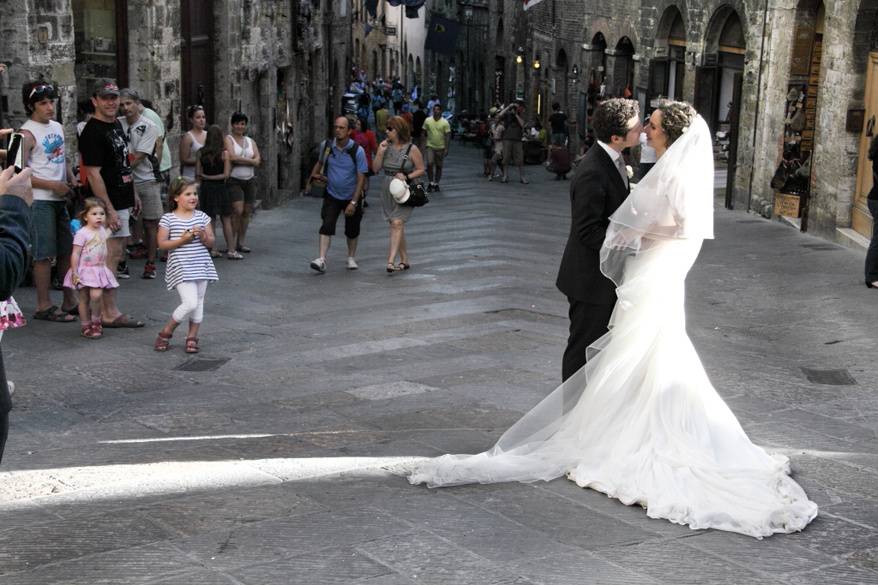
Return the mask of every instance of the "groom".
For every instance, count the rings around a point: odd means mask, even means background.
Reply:
[[[633,100],[614,98],[602,102],[594,111],[592,125],[597,142],[587,153],[578,165],[572,180],[570,192],[572,211],[571,227],[555,286],[568,297],[570,325],[568,343],[562,362],[562,379],[567,380],[585,364],[587,347],[607,332],[608,325],[616,300],[615,285],[601,273],[599,254],[611,216],[627,197],[629,188],[627,172],[622,154],[623,149],[638,145],[641,126],[638,103]]]

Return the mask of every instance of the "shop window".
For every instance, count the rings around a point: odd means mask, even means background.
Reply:
[[[80,100],[90,96],[94,82],[98,79],[107,78],[114,79],[121,87],[128,84],[127,58],[127,35],[125,37],[127,5],[127,0],[73,0],[72,4],[74,19],[75,41],[75,74],[77,81],[77,92]]]

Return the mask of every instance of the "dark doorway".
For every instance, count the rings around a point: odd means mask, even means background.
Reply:
[[[94,83],[99,79],[107,78],[115,80],[120,87],[128,86],[128,73],[127,0],[74,0],[72,4],[75,35],[75,73],[77,81],[77,93],[80,100],[91,96]]]
[[[182,128],[187,129],[186,108],[191,105],[200,105],[204,107],[208,124],[215,122],[214,90],[213,51],[213,26],[214,0],[181,0],[181,19],[182,29],[181,34],[182,88],[183,108],[181,108]]]

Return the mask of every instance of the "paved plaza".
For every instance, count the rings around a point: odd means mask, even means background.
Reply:
[[[688,281],[688,330],[714,383],[755,442],[790,455],[795,477],[820,507],[820,515],[804,532],[762,539],[674,525],[562,479],[547,483],[470,486],[433,490],[411,486],[393,471],[413,457],[484,450],[517,418],[557,386],[566,338],[567,303],[553,285],[569,224],[568,187],[539,167],[527,167],[532,185],[488,183],[481,176],[480,151],[453,145],[440,195],[415,213],[407,228],[413,270],[389,275],[385,272],[387,232],[375,194],[364,223],[358,271],[345,271],[343,239],[336,238],[323,276],[307,268],[315,255],[320,201],[302,198],[256,215],[248,242],[254,251],[242,263],[217,259],[221,281],[208,292],[200,355],[186,356],[178,334],[166,355],[152,351],[153,337],[178,300],[161,282],[133,278],[121,284],[120,307],[149,323],[142,330],[107,330],[100,341],[80,339],[77,325],[34,321],[2,338],[8,374],[16,388],[11,434],[0,476],[0,584],[362,585],[550,585],[617,584],[836,585],[878,582],[878,358],[878,294],[862,286],[862,251],[853,251],[752,215],[716,208],[716,240],[707,243]],[[33,289],[21,289],[15,296],[28,315],[34,308]]]

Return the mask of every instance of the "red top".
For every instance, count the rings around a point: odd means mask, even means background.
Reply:
[[[375,133],[371,130],[367,130],[363,133],[355,129],[351,134],[351,138],[364,149],[366,156],[369,170],[372,171],[372,157],[377,151],[377,142]]]

